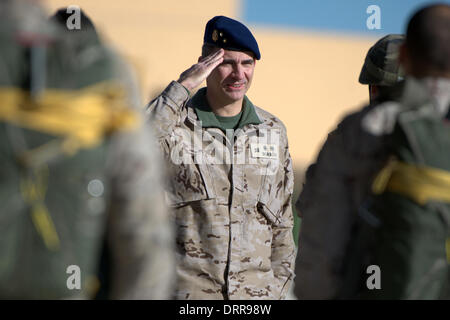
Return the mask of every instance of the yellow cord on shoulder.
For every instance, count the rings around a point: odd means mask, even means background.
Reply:
[[[112,132],[120,130],[130,130],[140,125],[138,114],[127,105],[125,92],[122,87],[111,83],[102,83],[88,88],[77,90],[48,89],[42,93],[37,101],[32,100],[28,92],[18,88],[0,88],[0,99],[2,103],[0,110],[0,119],[13,124],[64,138],[63,150],[70,154],[75,152],[80,148],[87,148],[92,147],[100,143],[104,136]]]
[[[395,160],[388,163],[386,167],[382,169],[375,179],[372,185],[372,190],[376,195],[388,191],[404,195],[419,204],[424,205],[429,201],[437,201],[450,203],[450,172],[437,168],[422,166],[396,161]]]
[[[56,229],[49,212],[45,204],[45,197],[47,189],[48,177],[48,167],[45,166],[38,169],[34,169],[30,175],[22,178],[21,181],[21,193],[24,200],[30,207],[31,211],[31,218],[36,230],[43,240],[47,248],[52,251],[58,250],[60,246],[60,241]]]

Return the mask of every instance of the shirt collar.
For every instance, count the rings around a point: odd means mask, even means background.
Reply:
[[[409,77],[406,81],[402,99],[403,104],[408,107],[416,108],[430,101],[440,116],[444,116],[449,112],[450,98],[450,79],[442,78],[434,78],[430,77],[419,79]]]
[[[206,96],[206,86],[197,91],[197,93],[192,97],[191,102],[192,106],[193,106],[198,117],[201,122],[203,128],[216,128],[223,129],[220,123],[215,116],[210,107],[207,101]],[[243,106],[243,113],[239,123],[236,129],[240,129],[249,124],[259,124],[263,123],[260,119],[256,113],[255,108],[251,101],[244,95]]]

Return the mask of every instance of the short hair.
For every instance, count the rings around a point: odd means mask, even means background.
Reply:
[[[215,46],[208,43],[204,43],[202,46],[202,50],[201,55],[203,57],[205,57],[211,54],[214,50],[214,49],[219,48]]]
[[[450,5],[446,4],[435,4],[421,9],[414,14],[408,23],[406,35],[406,46],[414,61],[420,61],[430,68],[446,72],[450,71]]]

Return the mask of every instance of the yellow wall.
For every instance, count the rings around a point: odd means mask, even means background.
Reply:
[[[314,159],[329,130],[333,128],[343,113],[358,107],[367,100],[368,92],[367,87],[359,84],[357,80],[366,52],[376,39],[351,37],[271,28],[248,25],[258,41],[263,59],[257,62],[253,84],[248,94],[249,98],[257,105],[278,116],[287,126],[291,152],[296,167],[302,168]],[[205,24],[214,15],[224,15],[237,19],[241,17],[239,0],[192,0],[188,1],[178,0],[153,1],[149,0],[116,0],[112,1],[100,0],[48,0],[44,2],[51,14],[58,8],[73,4],[78,5],[89,15],[100,31],[113,45],[129,59],[136,68],[141,82],[144,103],[167,85],[172,80],[176,80],[180,73],[196,62],[200,52]]]
[[[249,94],[255,104],[260,105],[280,118],[287,127],[291,153],[295,164],[302,167],[314,159],[327,134],[337,123],[344,113],[357,107],[368,99],[368,88],[357,82],[365,55],[373,40],[357,39],[302,32],[295,33],[281,30],[267,30],[259,28],[255,30],[262,54],[261,62],[257,64],[257,69],[252,88]]]

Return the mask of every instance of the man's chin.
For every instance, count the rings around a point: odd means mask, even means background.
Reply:
[[[230,100],[233,102],[235,102],[243,99],[245,95],[245,90],[242,90],[238,91],[226,91],[225,94],[228,98]]]

